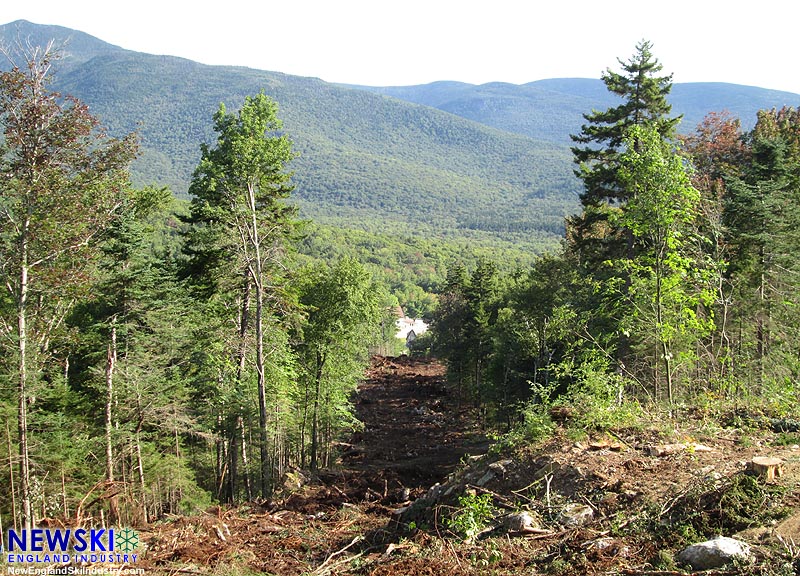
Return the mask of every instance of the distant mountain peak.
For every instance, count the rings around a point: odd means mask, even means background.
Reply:
[[[7,47],[14,53],[20,45],[24,48],[47,46],[51,41],[55,48],[63,51],[64,61],[70,65],[84,63],[99,55],[128,52],[124,49],[106,42],[86,33],[58,25],[47,25],[33,23],[27,20],[18,20],[13,22],[0,26],[0,38]]]

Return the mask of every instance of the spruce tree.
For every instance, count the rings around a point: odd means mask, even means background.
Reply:
[[[120,140],[108,138],[101,129],[99,122],[79,100],[50,91],[51,67],[59,55],[48,48],[31,50],[22,54],[25,63],[0,74],[0,243],[0,267],[6,291],[0,302],[0,331],[6,336],[0,343],[0,356],[15,358],[10,376],[16,383],[18,450],[22,525],[28,529],[35,524],[32,485],[36,472],[33,468],[29,440],[29,405],[52,354],[51,343],[76,299],[89,285],[88,279],[93,275],[99,237],[119,215],[124,192],[129,186],[128,168],[138,152],[134,134]]]
[[[623,73],[607,69],[601,78],[610,92],[620,97],[621,104],[603,111],[596,110],[584,115],[586,121],[580,134],[571,136],[576,145],[572,149],[575,161],[580,166],[576,173],[583,182],[584,190],[581,196],[583,213],[568,220],[568,235],[572,248],[582,256],[581,260],[586,265],[596,269],[598,263],[614,257],[632,257],[632,236],[611,223],[609,215],[628,200],[628,192],[619,180],[620,159],[625,147],[624,139],[633,126],[649,127],[664,139],[673,138],[680,117],[670,118],[671,106],[666,99],[672,88],[672,75],[659,76],[663,67],[651,52],[652,44],[642,39],[637,45],[633,56],[626,62],[619,60]]]
[[[798,331],[797,304],[800,299],[800,286],[796,254],[800,244],[800,213],[797,208],[800,185],[800,115],[791,108],[778,111],[761,111],[756,128],[748,135],[749,155],[740,172],[729,176],[723,204],[723,219],[726,229],[726,240],[730,248],[729,280],[733,286],[733,299],[737,304],[736,315],[746,328],[740,338],[738,351],[744,366],[757,369],[752,374],[755,383],[760,385],[772,380],[794,379],[798,370],[796,344]]]

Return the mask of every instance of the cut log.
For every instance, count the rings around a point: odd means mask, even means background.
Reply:
[[[686,443],[668,444],[649,446],[646,449],[648,455],[655,457],[661,457],[676,453],[685,452],[689,453],[700,452],[712,452],[713,448],[704,445],[691,442]]]
[[[768,481],[782,476],[783,472],[783,460],[775,457],[754,457],[748,465],[748,467],[752,472]]]
[[[589,441],[589,449],[593,451],[608,450],[617,452],[622,450],[622,445],[619,443],[606,438],[598,440]]]

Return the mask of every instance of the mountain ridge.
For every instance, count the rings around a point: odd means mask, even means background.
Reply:
[[[539,139],[566,144],[572,142],[568,135],[580,133],[584,114],[594,109],[604,109],[621,103],[620,99],[607,91],[604,83],[598,79],[576,78],[551,78],[520,84],[494,82],[478,84],[439,82],[413,86],[379,87],[359,86],[354,87],[437,108],[493,127]],[[740,119],[743,129],[751,129],[755,122],[755,112],[760,109],[800,104],[800,95],[789,92],[722,82],[674,83],[669,99],[675,115],[683,115],[680,131],[686,133],[693,131],[708,112],[726,110]]]
[[[479,244],[507,243],[537,252],[557,244],[563,233],[563,218],[578,209],[579,182],[574,176],[569,134],[579,132],[584,113],[614,101],[600,80],[573,78],[539,80],[521,85],[498,82],[476,85],[454,81],[443,81],[414,87],[369,87],[329,83],[320,79],[238,66],[213,66],[174,56],[145,54],[115,46],[86,33],[59,26],[19,21],[0,26],[0,40],[8,47],[24,37],[27,44],[66,43],[68,53],[55,74],[54,88],[82,99],[114,136],[136,131],[142,141],[142,156],[133,164],[134,183],[168,185],[176,194],[185,196],[192,173],[199,159],[200,144],[214,142],[213,115],[221,102],[233,110],[248,96],[262,91],[277,101],[285,132],[292,138],[298,157],[293,163],[296,199],[304,216],[332,225],[402,235],[468,239]],[[742,110],[753,111],[778,99],[764,89],[741,89],[729,98]],[[687,90],[715,103],[726,100],[727,87],[710,83]],[[675,85],[674,90],[680,97],[683,85]]]

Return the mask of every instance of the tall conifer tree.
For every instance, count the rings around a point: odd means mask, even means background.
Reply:
[[[587,122],[582,127],[581,134],[571,136],[576,145],[572,149],[575,160],[580,166],[576,173],[583,180],[584,190],[581,196],[583,213],[568,220],[568,232],[572,247],[581,255],[584,264],[593,267],[609,258],[621,256],[631,257],[632,240],[630,234],[620,230],[610,223],[609,213],[628,200],[628,193],[619,180],[618,172],[621,156],[624,152],[624,139],[633,126],[648,126],[665,139],[673,137],[680,117],[670,118],[671,106],[666,99],[672,88],[672,75],[659,76],[663,67],[653,55],[651,42],[643,40],[637,44],[634,55],[626,62],[619,60],[623,73],[607,69],[601,78],[610,92],[620,97],[621,104],[603,111],[596,111],[583,115]]]

